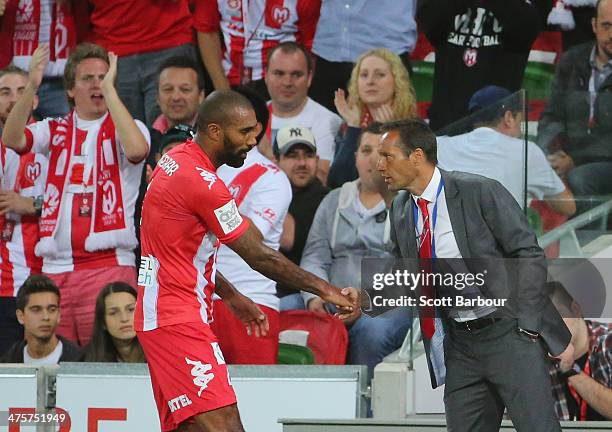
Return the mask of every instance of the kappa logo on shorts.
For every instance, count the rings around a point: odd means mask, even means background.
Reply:
[[[185,357],[185,360],[188,365],[192,365],[191,373],[194,378],[193,383],[199,388],[198,395],[200,397],[202,392],[207,388],[209,382],[215,377],[214,373],[210,372],[212,368],[212,364],[204,364],[200,361],[195,361],[191,360],[187,357]]]
[[[233,199],[224,205],[214,210],[215,215],[225,235],[234,231],[241,224],[243,220],[239,212],[234,200]]]

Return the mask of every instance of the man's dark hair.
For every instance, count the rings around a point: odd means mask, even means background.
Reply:
[[[158,69],[158,77],[165,69],[172,68],[187,69],[191,69],[195,71],[197,78],[197,84],[199,89],[202,90],[204,87],[204,80],[197,63],[192,57],[185,55],[177,55],[169,58],[162,62]]]
[[[426,123],[421,120],[415,119],[404,119],[383,124],[380,130],[384,133],[394,131],[399,132],[399,146],[406,156],[418,148],[422,149],[426,156],[428,161],[437,165],[437,145],[436,136]]]
[[[11,74],[15,74],[20,75],[26,78],[27,80],[28,76],[28,72],[14,65],[10,64],[4,68],[0,69],[0,78],[1,78],[6,75]]]
[[[258,122],[262,124],[262,129],[256,138],[256,142],[259,143],[262,137],[265,135],[267,126],[270,119],[270,114],[265,100],[253,89],[249,87],[245,86],[239,86],[233,89],[242,95],[249,100],[255,112],[256,118]]]
[[[270,60],[275,52],[280,50],[285,53],[289,54],[300,51],[304,55],[307,65],[307,69],[308,73],[312,72],[313,68],[313,61],[312,56],[308,50],[302,45],[298,43],[291,41],[287,41],[279,44],[273,48],[268,52],[266,66],[266,72],[269,68]]]
[[[364,133],[368,133],[375,134],[379,135],[383,133],[383,128],[384,124],[376,121],[369,124],[369,125],[362,129],[362,134]]]
[[[361,130],[361,133],[359,137],[358,144],[358,148],[360,147],[363,136],[367,133],[378,135],[385,133],[382,131],[383,123],[377,122],[373,122]]]
[[[32,275],[28,277],[19,290],[16,299],[16,308],[19,310],[24,311],[29,301],[30,295],[38,293],[49,292],[56,294],[59,300],[61,296],[58,288],[52,280],[46,276],[42,275]]]
[[[251,110],[254,108],[246,97],[235,91],[231,90],[217,90],[212,93],[203,101],[198,110],[198,116],[196,121],[198,131],[203,133],[209,125],[214,123],[223,126],[229,124],[235,116],[235,108],[239,107]]]

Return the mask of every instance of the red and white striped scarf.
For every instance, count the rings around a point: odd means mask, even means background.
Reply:
[[[39,44],[39,40],[41,20],[41,0],[20,0],[17,7],[14,24],[13,45],[13,56],[31,56]],[[67,59],[71,48],[76,45],[76,28],[74,19],[70,9],[70,3],[65,1],[53,1],[51,6],[50,51],[50,62],[60,59]]]
[[[99,129],[95,148],[94,191],[93,215],[89,234],[85,242],[85,250],[90,252],[120,247],[132,250],[138,244],[130,224],[126,223],[121,180],[119,154],[115,134],[115,127],[110,116],[108,114]],[[70,161],[72,157],[76,132],[73,112],[51,125],[51,139],[48,174],[41,217],[39,222],[41,239],[36,248],[36,255],[41,256],[53,256],[57,254],[57,246],[54,238],[60,223],[61,210],[65,197],[64,190],[69,180]]]

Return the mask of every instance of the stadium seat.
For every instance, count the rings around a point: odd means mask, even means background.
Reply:
[[[280,331],[289,330],[304,330],[309,332],[307,345],[314,355],[315,364],[320,364],[337,365],[346,363],[346,356],[348,345],[348,333],[343,323],[338,319],[331,315],[323,314],[302,310],[290,310],[280,312]]]
[[[291,344],[279,343],[278,358],[278,364],[288,364],[307,365],[311,365],[315,363],[314,355],[312,351],[307,347]]]

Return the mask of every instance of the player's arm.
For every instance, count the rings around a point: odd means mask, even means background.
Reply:
[[[245,326],[248,335],[254,334],[258,337],[267,335],[269,330],[269,323],[267,317],[253,301],[239,292],[220,272],[216,272],[215,291],[222,299],[236,317],[242,321]]]
[[[339,289],[310,273],[305,271],[293,263],[279,252],[264,245],[258,237],[257,231],[251,225],[243,235],[226,244],[236,253],[252,268],[265,276],[291,288],[310,292],[317,295],[326,301],[341,307],[352,308],[352,304],[346,297],[341,294]]]

